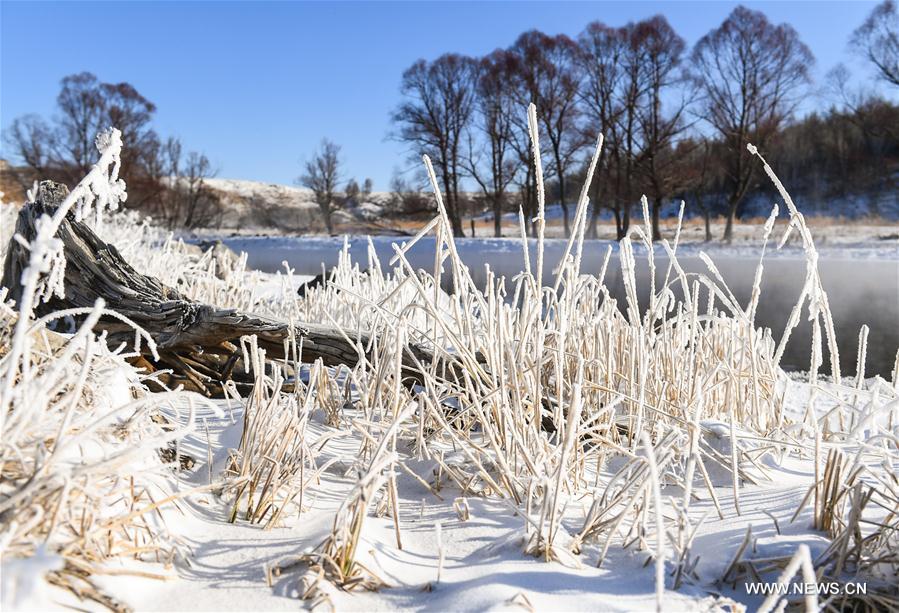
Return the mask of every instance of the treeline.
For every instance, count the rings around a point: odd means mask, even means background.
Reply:
[[[708,238],[711,217],[725,216],[725,240],[754,198],[770,189],[745,147],[751,142],[763,152],[794,192],[836,202],[846,195],[895,194],[899,168],[899,105],[868,91],[850,89],[848,71],[840,65],[829,72],[826,83],[813,90],[809,71],[815,59],[791,25],[771,23],[763,13],[738,6],[721,25],[704,35],[691,50],[662,15],[616,27],[593,21],[576,38],[525,31],[511,46],[478,59],[450,53],[431,61],[419,60],[403,73],[400,86],[403,100],[391,115],[394,137],[409,144],[416,158],[424,152],[431,156],[455,234],[463,235],[463,216],[486,208],[493,211],[495,233],[500,236],[502,215],[521,206],[528,221],[537,213],[537,186],[525,108],[533,101],[541,140],[548,201],[560,203],[565,233],[570,232],[572,210],[598,132],[606,139],[589,193],[592,205],[588,234],[595,236],[597,223],[605,211],[614,219],[618,237],[626,236],[642,195],[648,199],[656,239],[663,207],[683,199],[690,214],[705,216]],[[95,155],[94,136],[112,124],[123,132],[122,172],[129,184],[128,206],[142,210],[172,227],[193,228],[218,224],[224,212],[219,197],[205,181],[216,174],[207,157],[196,151],[185,152],[178,138],[160,136],[151,126],[156,107],[128,83],[105,83],[86,72],[63,78],[53,119],[49,121],[32,114],[17,118],[3,135],[8,149],[21,165],[7,169],[24,189],[42,177],[73,184],[86,174]],[[296,181],[312,190],[329,234],[333,211],[368,199],[372,182],[343,184],[338,146],[325,140]],[[899,16],[894,0],[884,0],[855,31],[849,44],[874,67],[887,88],[899,87]],[[414,212],[428,206],[417,185],[397,174],[391,183],[396,208]],[[796,120],[797,106],[811,98],[820,110]],[[462,191],[463,184],[480,192],[477,199]]]
[[[10,167],[8,171],[24,190],[30,188],[34,181],[48,178],[73,186],[88,173],[97,156],[94,140],[102,130],[114,125],[122,132],[123,144],[120,173],[128,181],[128,207],[142,210],[171,227],[193,228],[213,225],[219,221],[224,210],[218,196],[204,181],[216,174],[206,155],[195,151],[185,152],[179,139],[172,137],[162,138],[151,126],[156,107],[128,83],[103,83],[88,71],[62,78],[57,99],[57,111],[50,123],[34,113],[16,118],[4,135],[5,143],[23,165]]]
[[[432,159],[455,234],[463,235],[463,180],[476,184],[493,212],[495,234],[501,235],[501,214],[521,204],[527,219],[533,219],[537,210],[536,176],[524,108],[535,103],[550,200],[560,203],[566,236],[571,231],[570,207],[580,189],[587,158],[600,130],[606,139],[591,187],[591,235],[603,210],[612,212],[619,237],[627,235],[632,210],[644,194],[649,201],[655,238],[659,236],[659,216],[665,203],[683,198],[695,214],[726,217],[725,240],[729,240],[747,197],[761,189],[758,165],[747,152],[747,143],[758,146],[795,189],[814,188],[835,196],[854,190],[890,189],[894,185],[899,153],[899,106],[875,94],[848,91],[846,68],[832,70],[825,91],[810,89],[813,55],[790,25],[771,23],[763,13],[740,6],[690,49],[662,15],[614,28],[599,22],[590,23],[576,39],[533,30],[522,34],[512,45],[479,59],[451,53],[430,61],[420,60],[403,72],[400,89],[404,99],[392,115],[395,138],[408,143],[416,156],[427,153]],[[899,19],[894,1],[885,0],[853,34],[852,47],[870,61],[888,86],[897,86]],[[795,122],[797,107],[812,95],[831,106]]]

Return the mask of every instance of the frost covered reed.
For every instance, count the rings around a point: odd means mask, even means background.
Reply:
[[[55,233],[66,214],[92,220],[99,228],[107,210],[114,210],[125,197],[124,184],[118,177],[121,136],[115,129],[98,136],[99,162],[56,209],[39,219],[37,236],[28,246],[30,257],[21,279],[23,290],[19,304],[8,302],[3,288],[0,310],[0,551],[3,567],[3,606],[15,607],[31,598],[42,573],[49,582],[114,611],[128,606],[99,587],[93,575],[132,573],[150,577],[157,575],[123,567],[115,561],[130,558],[169,564],[184,551],[166,525],[166,512],[176,499],[170,474],[178,462],[177,441],[192,429],[193,402],[183,393],[150,394],[139,373],[126,362],[132,348],[122,346],[113,351],[91,331],[98,318],[108,314],[101,300],[85,314],[83,324],[70,333],[58,333],[76,313],[62,312],[36,319],[34,307],[52,295],[61,295],[65,262]],[[135,343],[153,343],[141,329],[135,329]],[[4,231],[11,230],[9,207],[4,206]],[[131,246],[148,254],[151,246],[138,240]]]
[[[768,481],[767,458],[814,457],[816,434],[829,445],[863,439],[856,460],[872,483],[891,483],[879,502],[887,506],[896,494],[888,468],[898,460],[895,439],[884,420],[897,397],[894,384],[842,386],[828,300],[817,271],[817,253],[803,218],[768,166],[764,166],[783,196],[791,220],[779,246],[794,232],[802,236],[808,264],[806,283],[780,334],[755,324],[764,270],[764,255],[779,210],[775,207],[765,226],[764,246],[748,304],[739,303],[710,257],[702,255],[708,271],[688,275],[678,263],[679,228],[672,241],[653,247],[650,227],[635,228],[618,249],[626,297],[621,305],[612,296],[601,271],[597,277],[581,269],[588,191],[582,191],[565,256],[556,271],[543,271],[542,206],[538,209],[536,241],[522,237],[523,272],[512,279],[496,278],[488,269],[486,284],[479,289],[458,253],[433,169],[425,157],[439,215],[413,239],[396,247],[391,270],[384,269],[371,249],[365,274],[344,254],[327,287],[308,293],[300,309],[309,314],[325,311],[346,330],[371,330],[378,345],[373,363],[359,365],[350,376],[358,386],[351,414],[363,414],[372,431],[364,437],[363,449],[397,450],[392,460],[372,461],[335,525],[331,538],[314,554],[335,561],[337,585],[344,585],[361,529],[363,503],[381,486],[389,499],[393,470],[406,470],[401,449],[432,464],[433,471],[414,475],[435,493],[449,486],[460,496],[496,498],[523,522],[525,552],[569,565],[603,564],[612,547],[636,548],[654,558],[659,602],[665,590],[695,579],[696,558],[689,551],[703,517],[690,510],[695,500],[708,499],[720,517],[741,513],[741,489]],[[780,357],[804,309],[814,324],[811,396],[805,415],[792,413],[783,403],[791,381],[780,368]],[[406,340],[428,345],[462,363],[461,373],[440,373],[433,364],[419,364],[424,379],[410,386],[390,364],[398,363]],[[827,515],[854,496],[855,481],[841,481],[831,472],[812,490],[822,492],[817,513]],[[414,270],[406,258],[407,250],[429,231],[437,235],[434,269],[428,273]],[[569,503],[585,498],[591,503],[578,531],[562,521]],[[638,255],[645,255],[651,286],[647,301],[638,299]],[[532,107],[529,114],[538,183],[542,183],[538,136]],[[834,383],[824,384],[818,375],[827,349]],[[892,538],[892,528],[881,527],[869,542]],[[868,409],[860,409],[855,394],[865,398]],[[852,572],[875,572],[862,564]],[[878,551],[895,551],[895,542]],[[829,526],[849,521],[832,519]]]

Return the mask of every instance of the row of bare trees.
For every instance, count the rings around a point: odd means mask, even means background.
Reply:
[[[771,23],[763,13],[737,6],[721,25],[701,38],[691,51],[662,15],[616,27],[593,21],[576,38],[533,31],[523,33],[511,46],[478,59],[452,54],[413,64],[401,77],[402,102],[392,114],[395,137],[409,144],[416,157],[425,152],[433,159],[455,234],[463,234],[462,219],[471,200],[462,183],[476,186],[494,218],[494,233],[501,234],[501,214],[520,205],[528,221],[536,216],[536,180],[524,109],[531,101],[536,105],[551,199],[559,203],[565,234],[570,233],[570,202],[578,189],[589,144],[600,130],[606,137],[596,179],[590,187],[592,207],[589,229],[594,236],[602,210],[611,212],[619,238],[628,233],[632,208],[643,194],[649,199],[655,238],[664,204],[683,197],[697,214],[726,216],[725,239],[730,239],[741,206],[758,183],[757,170],[745,147],[750,142],[777,156],[778,165],[802,181],[835,184],[847,177],[867,185],[895,181],[899,144],[896,129],[899,107],[883,98],[851,90],[843,67],[830,72],[832,108],[824,114],[793,121],[798,102],[809,93],[811,53],[790,25]],[[217,193],[207,183],[216,174],[205,154],[183,151],[179,139],[160,137],[151,126],[156,107],[128,83],[104,83],[86,72],[63,78],[52,121],[31,114],[15,119],[3,137],[20,166],[12,167],[20,184],[27,187],[38,177],[73,183],[89,170],[95,134],[111,124],[121,128],[125,142],[121,172],[129,181],[129,206],[142,209],[176,228],[214,225],[224,212]],[[853,35],[849,44],[872,64],[887,86],[899,86],[899,15],[894,0],[883,0]],[[325,140],[298,180],[313,190],[329,233],[333,232],[332,214],[338,206],[366,200],[372,184],[349,181],[338,196],[341,178],[338,146]],[[424,206],[417,188],[396,177],[393,189],[408,211]]]
[[[632,207],[646,194],[650,205],[654,236],[658,238],[660,212],[668,199],[691,195],[698,213],[726,215],[725,241],[730,239],[739,208],[757,179],[757,169],[746,149],[749,142],[766,151],[773,147],[809,91],[812,54],[789,24],[773,24],[763,13],[740,6],[690,49],[662,15],[614,28],[600,22],[591,22],[575,40],[565,35],[551,36],[535,30],[522,34],[509,48],[499,49],[480,59],[450,53],[431,61],[419,60],[403,73],[400,89],[404,99],[392,115],[396,138],[409,144],[414,154],[428,153],[434,162],[454,231],[463,234],[460,185],[470,178],[494,213],[494,233],[501,234],[500,216],[512,199],[530,220],[536,214],[536,183],[524,109],[529,102],[536,104],[545,160],[566,235],[571,231],[569,206],[588,145],[600,130],[606,135],[598,175],[590,190],[592,209],[590,229],[593,234],[602,208],[612,212],[619,238],[628,232]],[[852,44],[878,67],[886,81],[895,84],[898,56],[894,0],[885,0],[855,33]]]
[[[216,174],[208,158],[195,151],[184,153],[179,139],[170,137],[163,140],[151,126],[156,107],[129,83],[104,83],[88,71],[62,78],[57,99],[57,112],[50,122],[37,115],[30,114],[15,119],[3,137],[14,156],[23,165],[11,167],[14,178],[23,188],[28,188],[36,180],[47,178],[73,185],[88,172],[96,156],[94,140],[98,133],[110,126],[115,126],[122,131],[123,144],[120,174],[128,179],[128,206],[152,214],[170,227],[193,228],[215,224],[223,212],[218,196],[205,182]]]

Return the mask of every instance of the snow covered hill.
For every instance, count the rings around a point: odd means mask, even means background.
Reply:
[[[307,233],[323,231],[324,226],[312,190],[300,187],[237,179],[212,178],[205,181],[221,198],[225,210],[222,221],[222,228],[246,230],[278,230]],[[334,217],[337,223],[367,222],[380,218],[391,197],[388,192],[374,192],[368,196],[364,202],[337,212]]]

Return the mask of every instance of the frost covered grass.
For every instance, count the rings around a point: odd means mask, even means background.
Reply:
[[[798,234],[807,257],[806,283],[779,336],[754,324],[766,253],[759,259],[750,303],[739,304],[708,257],[706,274],[688,275],[677,264],[678,237],[663,246],[669,256],[663,283],[651,289],[648,305],[638,303],[632,240],[643,243],[654,267],[648,227],[623,240],[620,254],[627,292],[625,305],[610,299],[602,278],[579,273],[587,201],[582,197],[575,220],[575,231],[552,286],[541,286],[542,240],[537,241],[536,271],[529,268],[528,242],[522,241],[525,272],[512,280],[490,278],[484,290],[478,289],[456,251],[433,172],[427,159],[440,213],[418,236],[396,249],[387,274],[371,249],[364,274],[344,253],[326,288],[309,292],[300,307],[303,315],[339,324],[349,337],[358,328],[378,331],[373,361],[336,375],[352,383],[352,401],[325,415],[336,435],[354,436],[359,443],[358,481],[336,515],[332,532],[319,547],[298,556],[316,572],[305,576],[301,594],[321,598],[317,582],[325,579],[344,589],[382,587],[383,581],[357,559],[369,506],[392,519],[397,549],[403,546],[396,478],[407,474],[436,497],[446,488],[461,496],[494,499],[522,524],[521,550],[550,562],[603,565],[613,547],[644,551],[655,561],[659,603],[665,590],[700,583],[691,543],[704,518],[691,509],[701,498],[712,501],[717,516],[741,515],[741,490],[773,481],[777,466],[788,459],[811,463],[816,476],[794,518],[810,503],[815,526],[835,543],[810,563],[817,576],[842,581],[859,574],[872,582],[871,594],[852,606],[896,606],[894,583],[899,562],[897,508],[896,378],[863,383],[865,345],[860,346],[856,382],[844,385],[839,369],[833,323],[816,268],[817,254],[803,218],[768,166],[764,165],[784,198],[791,222],[776,245],[770,245],[777,209],[767,221],[763,244],[770,250]],[[793,328],[804,315],[813,321],[812,365],[807,401],[800,409],[786,401],[795,385],[778,365]],[[460,374],[441,373],[431,364],[419,364],[425,378],[415,384],[402,380],[402,349],[409,340],[435,347],[465,365]],[[735,583],[738,576],[762,577],[794,559],[754,561],[744,558],[750,537],[720,580]],[[404,254],[421,236],[435,231],[439,247],[432,273],[413,270]],[[590,509],[575,523],[566,508],[587,499]],[[825,347],[831,356],[830,384],[821,380]],[[827,453],[852,456],[838,467],[821,456]],[[443,275],[451,276],[451,293],[440,291]],[[718,500],[727,494],[729,509]]]
[[[647,227],[623,240],[618,254],[627,295],[621,304],[610,297],[604,274],[584,275],[581,269],[588,202],[582,193],[562,262],[544,285],[544,202],[540,195],[536,245],[521,240],[524,272],[511,280],[488,275],[486,286],[477,285],[459,255],[429,160],[425,160],[439,215],[384,262],[371,247],[362,267],[344,250],[327,283],[298,299],[290,268],[272,281],[246,269],[246,260],[211,251],[200,255],[128,216],[110,215],[101,231],[137,268],[200,300],[291,320],[328,323],[353,340],[372,332],[356,366],[331,369],[301,362],[302,338],[287,348],[290,359],[270,361],[252,338],[244,338],[241,367],[255,377],[249,393],[230,385],[215,407],[233,415],[234,439],[218,446],[191,414],[202,398],[178,392],[151,394],[124,360],[130,348],[109,349],[84,326],[73,334],[54,334],[24,310],[4,309],[11,348],[3,359],[3,478],[0,500],[3,566],[29,558],[83,596],[71,576],[87,582],[113,557],[136,557],[165,565],[179,559],[178,537],[166,529],[164,503],[187,505],[201,489],[225,530],[286,531],[287,556],[266,562],[264,580],[314,604],[351,607],[348,595],[406,587],[419,579],[400,579],[380,560],[418,546],[426,506],[435,508],[434,574],[415,586],[415,605],[425,609],[451,587],[458,569],[457,538],[487,508],[498,532],[483,534],[490,547],[546,568],[608,569],[625,552],[652,566],[647,605],[661,608],[674,592],[689,599],[708,592],[720,608],[747,597],[736,586],[744,581],[776,580],[867,581],[868,594],[806,595],[795,602],[811,607],[875,609],[899,606],[895,587],[899,571],[899,394],[896,377],[865,379],[866,331],[857,358],[856,378],[840,373],[830,307],[817,271],[817,252],[803,217],[767,165],[790,218],[784,236],[774,237],[776,209],[767,222],[752,297],[743,305],[732,295],[710,257],[705,273],[685,273],[678,263],[679,234],[662,244],[668,258],[657,276]],[[806,281],[795,309],[784,313],[782,330],[758,327],[755,317],[767,254],[793,236],[799,236],[807,259]],[[724,523],[755,515],[760,491],[784,492],[778,481],[788,474],[804,489],[786,515],[765,507],[779,537],[794,522],[807,522],[826,545],[760,537],[757,523],[724,552],[726,563],[710,563],[716,552],[705,540]],[[813,322],[809,382],[793,381],[779,365],[791,331],[804,316]],[[55,277],[51,226],[31,285],[34,301]],[[405,255],[415,242],[432,233],[438,246],[431,271],[415,270]],[[201,477],[184,482],[172,475],[183,441],[193,440]],[[649,300],[639,301],[634,244],[645,246],[651,270]],[[434,350],[434,359],[407,370],[410,342]],[[539,138],[531,109],[532,137],[542,195]],[[176,453],[167,465],[158,451],[172,442]],[[113,155],[105,167],[107,182],[116,182]],[[504,604],[532,605],[521,591]],[[96,390],[116,390],[116,399],[101,399]],[[111,597],[97,596],[112,609],[120,604]],[[127,379],[111,382],[104,367]],[[777,597],[755,604],[773,608]]]
[[[64,263],[55,231],[65,214],[84,217],[93,212],[98,226],[106,209],[114,209],[124,196],[124,184],[117,177],[121,139],[116,130],[97,137],[101,160],[51,217],[41,218],[38,235],[29,246],[30,260],[22,275],[23,294],[17,306],[4,301],[0,309],[2,346],[0,406],[0,511],[4,609],[32,600],[42,577],[82,598],[116,610],[125,605],[95,585],[93,575],[111,572],[106,563],[115,558],[149,559],[169,564],[182,553],[176,538],[168,531],[162,509],[176,498],[165,478],[167,467],[159,450],[175,443],[190,427],[191,416],[179,407],[180,394],[149,394],[135,371],[126,365],[127,347],[112,351],[91,330],[105,309],[99,301],[72,335],[51,331],[51,325],[75,314],[63,312],[37,320],[32,309],[40,301],[59,292]],[[136,329],[136,343],[150,342],[146,334]],[[48,605],[37,589],[38,604]]]
[[[178,538],[169,531],[165,515],[185,493],[173,488],[172,471],[180,465],[177,442],[194,428],[193,408],[209,400],[185,392],[149,393],[144,376],[127,362],[138,353],[131,347],[110,348],[91,329],[99,317],[110,314],[99,301],[89,313],[61,312],[37,319],[33,312],[35,304],[61,291],[63,260],[54,232],[65,215],[93,219],[93,227],[135,264],[200,300],[265,311],[265,302],[258,297],[258,276],[246,272],[244,261],[220,261],[212,251],[199,255],[129,212],[108,215],[125,197],[124,184],[117,176],[121,141],[117,130],[99,136],[100,161],[51,217],[43,217],[37,238],[29,245],[30,261],[22,276],[23,293],[18,305],[7,301],[4,287],[0,309],[0,423],[3,429],[0,444],[0,552],[3,562],[3,608],[25,603],[47,606],[38,589],[40,576],[82,598],[116,610],[127,606],[94,583],[92,576],[142,571],[123,570],[108,562],[115,559],[151,560],[169,567],[184,551]],[[3,258],[14,229],[16,208],[3,204],[0,254]],[[153,343],[147,334],[135,327],[136,343]],[[82,325],[73,329],[75,315],[87,315]],[[15,560],[34,560],[26,565]]]
[[[658,589],[695,580],[689,542],[702,519],[689,511],[702,492],[715,504],[716,514],[741,513],[741,488],[772,479],[771,467],[787,456],[814,461],[816,477],[807,497],[813,500],[816,526],[844,545],[839,555],[828,552],[815,561],[818,574],[842,580],[848,567],[889,587],[897,569],[896,383],[877,378],[860,399],[862,374],[855,385],[842,385],[832,320],[816,268],[817,254],[803,218],[766,164],[785,201],[791,221],[779,244],[798,233],[807,256],[807,281],[779,339],[754,324],[765,255],[758,263],[754,293],[747,305],[739,305],[708,257],[708,274],[686,275],[677,264],[677,242],[663,244],[670,257],[664,283],[651,289],[649,304],[638,304],[630,237],[622,242],[621,255],[628,298],[623,306],[610,300],[602,278],[579,274],[586,202],[582,197],[564,264],[556,271],[554,287],[538,285],[542,260],[538,238],[537,270],[531,272],[523,240],[526,272],[511,282],[492,278],[484,291],[477,289],[455,249],[435,180],[439,216],[418,235],[434,230],[441,246],[431,275],[412,270],[403,254],[417,239],[397,248],[390,275],[372,258],[364,275],[343,257],[328,288],[305,302],[350,305],[356,319],[339,322],[348,331],[360,326],[381,331],[379,360],[351,373],[358,392],[354,409],[363,415],[367,429],[361,455],[382,473],[386,513],[397,507],[389,466],[403,466],[402,455],[388,462],[377,453],[387,443],[435,466],[431,474],[416,474],[433,492],[451,486],[463,495],[497,498],[523,523],[523,550],[549,561],[603,564],[611,547],[642,549],[656,559]],[[799,414],[785,403],[791,382],[778,366],[791,332],[803,314],[814,322],[809,402]],[[344,543],[339,563],[319,564],[324,576],[347,588],[347,560],[363,532],[360,526],[372,494],[354,494],[356,512],[348,519],[337,518],[331,537],[313,555],[333,560],[335,542]],[[407,339],[432,343],[466,365],[460,377],[448,377],[423,363],[424,382],[404,386],[397,363]],[[820,456],[824,448],[852,453],[853,477],[839,484]],[[565,506],[586,496],[592,503],[580,526],[566,523]],[[825,346],[832,357],[831,386],[818,384]],[[383,306],[408,287],[414,298],[404,310]],[[635,231],[653,264],[648,228]],[[449,296],[437,289],[446,270],[453,278]],[[718,500],[726,483],[732,509],[723,509]],[[377,373],[376,393],[365,393],[371,373]],[[777,214],[776,208],[765,227],[766,246]],[[359,488],[372,483],[370,468],[362,473]],[[402,546],[398,519],[394,516],[397,545]],[[864,372],[864,345],[857,361]],[[822,394],[829,409],[821,415]]]

